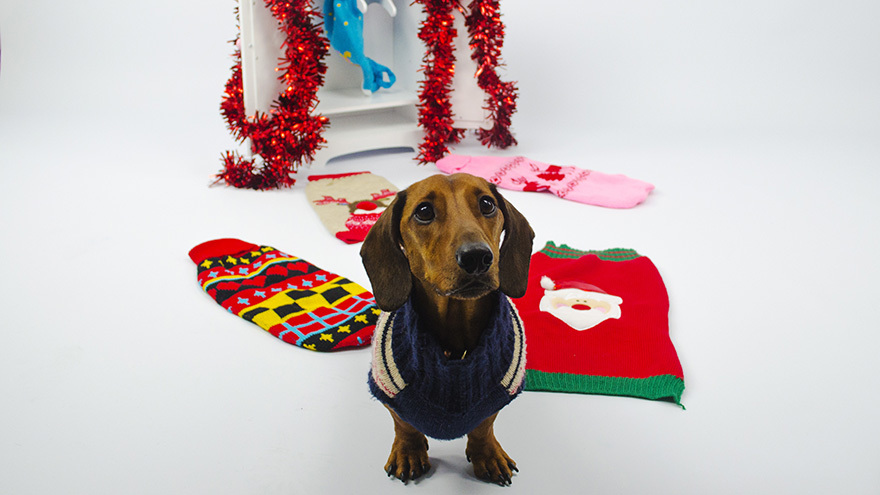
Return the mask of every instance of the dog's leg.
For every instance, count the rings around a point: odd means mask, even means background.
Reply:
[[[393,475],[405,483],[410,479],[414,480],[429,472],[431,467],[428,457],[428,442],[426,436],[404,421],[392,410],[388,408],[394,420],[395,436],[390,455],[384,469],[389,477]]]
[[[494,421],[498,413],[485,420],[468,435],[466,454],[469,461],[473,463],[474,472],[477,477],[503,486],[511,484],[513,471],[518,471],[516,464],[506,453],[494,436]]]

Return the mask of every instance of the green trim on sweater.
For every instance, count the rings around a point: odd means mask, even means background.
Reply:
[[[615,248],[603,250],[592,250],[586,251],[573,248],[564,244],[558,246],[552,241],[548,241],[543,249],[539,251],[541,253],[552,258],[565,259],[567,258],[574,259],[587,255],[592,254],[597,256],[601,259],[607,261],[626,261],[635,259],[641,256],[634,249],[619,248]]]
[[[531,391],[571,392],[588,394],[628,396],[654,400],[669,400],[685,409],[681,402],[681,396],[684,390],[684,384],[683,380],[673,375],[666,374],[643,378],[633,378],[570,374],[566,373],[551,373],[528,369],[526,373],[525,390]]]

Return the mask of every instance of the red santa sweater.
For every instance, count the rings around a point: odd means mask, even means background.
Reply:
[[[669,336],[668,319],[669,301],[663,281],[651,260],[629,249],[615,249],[603,251],[582,251],[548,242],[544,248],[532,256],[528,289],[524,297],[514,300],[524,323],[528,348],[526,390],[535,390],[630,396],[651,399],[668,400],[680,405],[684,385],[682,368]]]

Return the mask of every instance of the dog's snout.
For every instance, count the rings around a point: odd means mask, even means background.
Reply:
[[[494,257],[490,248],[485,244],[480,243],[478,244],[467,244],[460,247],[456,252],[456,260],[459,266],[469,275],[480,275],[487,272],[493,263]]]

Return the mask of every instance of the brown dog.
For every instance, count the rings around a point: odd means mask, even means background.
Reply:
[[[378,305],[385,312],[377,325],[370,385],[374,395],[386,405],[394,419],[395,437],[385,470],[401,480],[416,479],[429,471],[427,436],[446,439],[468,435],[466,454],[478,477],[504,485],[509,484],[516,465],[500,446],[492,430],[497,411],[521,390],[524,353],[521,322],[505,296],[520,297],[525,293],[534,232],[522,215],[487,181],[464,173],[448,176],[435,175],[402,190],[368,233],[360,253]],[[470,407],[462,398],[474,393],[469,386],[492,374],[491,366],[474,364],[480,360],[500,363],[507,372],[500,385],[496,382],[478,397],[481,407],[489,403],[489,397],[497,397],[500,405],[490,411]],[[441,403],[405,404],[433,396],[438,384],[422,385],[448,373],[459,373],[456,383],[443,390]],[[447,417],[429,417],[423,411],[451,411]],[[412,368],[408,379],[397,367],[400,362]],[[416,400],[405,398],[401,391],[408,386]],[[435,356],[411,356],[417,348]],[[408,338],[419,345],[400,344]],[[403,328],[411,320],[416,328]],[[493,324],[494,318],[506,321],[502,324]],[[495,354],[513,355],[504,360]],[[424,392],[411,391],[421,385]]]

